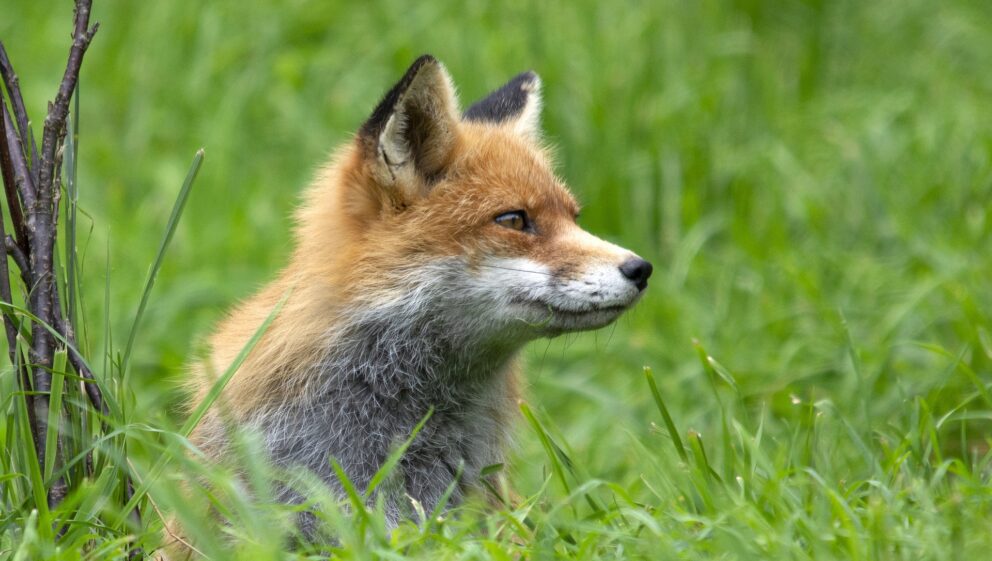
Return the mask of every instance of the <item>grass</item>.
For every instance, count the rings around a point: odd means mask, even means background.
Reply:
[[[247,439],[241,446],[254,500],[228,475],[184,454],[177,379],[225,308],[264,282],[286,260],[289,214],[301,189],[332,147],[350,137],[377,99],[417,54],[430,51],[449,66],[466,104],[520,70],[533,67],[545,81],[544,127],[558,148],[560,170],[584,203],[582,225],[643,254],[657,265],[651,288],[637,309],[608,330],[530,345],[525,354],[528,389],[508,478],[523,504],[494,512],[473,504],[440,519],[431,514],[388,535],[375,509],[355,500],[345,516],[319,487],[311,490],[340,538],[332,553],[341,559],[981,559],[992,545],[989,436],[992,425],[992,115],[987,108],[992,92],[992,8],[984,2],[787,2],[738,1],[427,3],[377,2],[364,6],[295,0],[264,4],[171,2],[97,3],[93,17],[103,24],[84,65],[78,120],[78,292],[81,345],[120,408],[99,448],[97,472],[68,501],[83,513],[56,546],[48,512],[31,494],[34,474],[24,444],[22,403],[9,367],[0,378],[0,559],[120,559],[128,539],[152,545],[161,525],[156,508],[186,521],[212,559],[303,559],[320,551],[285,548],[286,508],[265,503],[269,475]],[[64,65],[69,10],[29,0],[12,0],[0,25],[0,35],[19,71],[30,113],[38,119]],[[195,151],[202,146],[207,156],[156,280],[122,377],[122,357],[171,208]],[[139,485],[148,486],[142,526],[132,527],[119,514],[121,452],[126,450]],[[178,481],[214,481],[217,494],[186,501],[177,493]],[[211,501],[238,522],[218,531],[201,513]],[[67,412],[82,417],[74,384],[64,384]],[[96,419],[87,419],[78,450],[97,437]]]

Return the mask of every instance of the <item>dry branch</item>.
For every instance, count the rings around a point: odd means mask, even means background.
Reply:
[[[28,290],[27,308],[36,319],[32,321],[29,353],[30,381],[25,380],[23,389],[29,397],[32,432],[39,464],[46,465],[44,442],[48,432],[59,428],[48,426],[52,366],[55,353],[60,344],[48,329],[53,329],[75,348],[74,326],[62,314],[54,266],[61,184],[61,158],[70,101],[77,84],[84,55],[98,27],[89,27],[91,0],[76,0],[72,40],[65,71],[53,102],[49,106],[44,123],[40,152],[32,135],[17,76],[2,43],[0,43],[0,73],[7,91],[7,97],[0,96],[0,163],[8,212],[14,227],[14,236],[9,236],[0,228],[3,262],[0,267],[0,298],[12,304],[7,257],[13,260]],[[73,347],[69,352],[70,364],[88,383],[83,384],[87,395],[99,412],[103,410],[102,396],[82,358]],[[3,317],[12,362],[17,365],[17,327],[13,316],[6,312]],[[48,505],[54,507],[62,501],[67,491],[64,479],[57,479],[48,488]],[[10,101],[11,116],[6,100]]]
[[[20,139],[26,154],[29,144],[31,151],[31,170],[37,170],[39,166],[37,147],[30,133],[30,127],[19,86],[19,80],[1,43],[0,44],[0,73],[9,93],[14,111],[17,116],[17,125]],[[37,176],[32,178],[37,183]]]
[[[7,128],[6,119],[2,119],[0,123],[0,173],[5,186],[14,184],[12,165],[10,157],[6,132]],[[12,303],[12,295],[7,258],[10,251],[4,243],[2,260],[0,258],[0,297],[4,302]],[[16,344],[17,330],[12,317],[5,309],[3,321],[8,344],[8,351],[12,365],[17,364],[16,357],[17,348]],[[0,215],[0,235],[5,240],[9,239],[5,232],[5,224]],[[2,90],[0,93],[0,104],[3,108],[4,116],[6,116],[6,107]]]

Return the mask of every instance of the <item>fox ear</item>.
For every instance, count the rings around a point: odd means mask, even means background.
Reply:
[[[540,117],[541,97],[540,93],[541,81],[537,74],[532,71],[527,71],[516,76],[504,85],[470,107],[464,114],[465,120],[508,124],[517,132],[535,139],[540,136]]]
[[[458,110],[454,89],[449,75],[440,62],[430,55],[423,55],[414,62],[402,78],[385,96],[359,131],[359,136],[366,148],[367,157],[374,159],[373,166],[377,180],[384,186],[395,186],[400,191],[393,194],[408,197],[427,188],[436,181],[450,159],[457,138]]]

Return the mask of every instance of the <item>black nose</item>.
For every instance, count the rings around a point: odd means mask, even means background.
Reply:
[[[637,257],[633,257],[624,262],[619,268],[621,273],[635,284],[640,291],[647,287],[647,279],[651,276],[653,269],[651,263],[643,259]]]

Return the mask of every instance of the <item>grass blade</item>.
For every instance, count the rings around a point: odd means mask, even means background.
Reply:
[[[67,358],[67,353],[63,348],[55,352],[53,363],[51,381],[51,391],[49,399],[48,424],[45,445],[45,456],[44,477],[46,481],[50,479],[54,469],[58,448],[62,415],[62,401],[65,377],[65,369]]]
[[[644,373],[655,403],[659,410],[663,418],[667,430],[671,438],[676,450],[683,462],[688,462],[688,455],[676,428],[673,420],[665,404],[657,387],[651,367],[644,367]]]
[[[560,461],[559,455],[556,451],[556,447],[552,442],[549,436],[528,406],[525,402],[521,401],[519,405],[521,411],[538,436],[544,449],[552,464],[552,469],[563,488],[567,494],[571,494],[571,489]]]
[[[248,342],[242,349],[231,364],[214,384],[204,399],[188,418],[180,430],[180,434],[185,437],[189,436],[198,424],[209,408],[216,400],[231,379],[266,332],[271,324],[275,320],[292,291],[286,292],[267,317],[259,327]]]
[[[42,519],[47,521],[49,515],[45,480],[43,474],[43,467],[39,464],[33,436],[31,432],[28,408],[30,407],[27,392],[30,388],[22,388],[25,390],[20,393],[20,399],[15,400],[19,409],[18,414],[19,425],[21,429],[20,437],[23,444],[20,448],[22,459],[20,465],[26,468],[34,504]]]
[[[67,204],[66,208],[65,233],[66,237],[65,250],[66,280],[66,316],[73,327],[78,330],[79,326],[76,303],[78,291],[77,280],[77,220],[78,198],[77,169],[78,156],[80,88],[78,81],[73,101],[74,105],[73,115],[69,116],[68,127],[72,132],[66,136],[65,159]]]
[[[201,147],[195,155],[181,189],[177,197],[167,224],[165,232],[154,261],[149,271],[148,277],[134,318],[124,352],[121,367],[123,374],[123,386],[127,389],[128,385],[130,372],[128,368],[132,350],[141,320],[147,306],[155,280],[163,262],[165,254],[169,246],[189,197],[193,184],[201,166],[204,156],[204,151]]]

